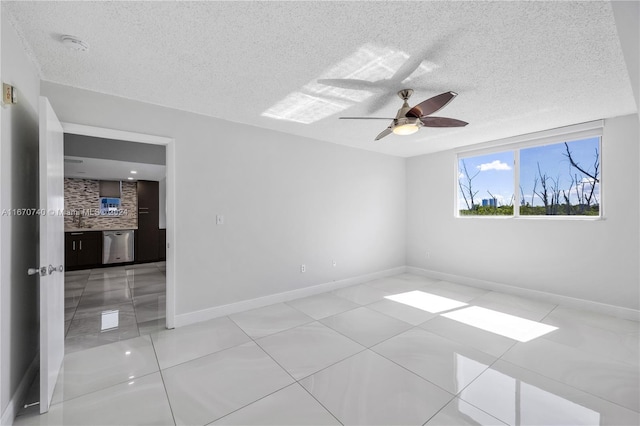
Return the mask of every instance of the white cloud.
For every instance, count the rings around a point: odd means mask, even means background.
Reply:
[[[498,160],[494,160],[493,162],[489,163],[484,163],[476,167],[481,171],[496,170],[511,170],[511,167],[506,163],[502,162]]]
[[[460,172],[458,176],[458,179],[462,179],[466,177],[465,176],[464,173],[462,173]]]

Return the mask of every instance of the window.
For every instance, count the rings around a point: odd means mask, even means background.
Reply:
[[[481,155],[458,154],[457,209],[459,216],[544,216],[601,217],[601,138],[599,132],[581,132],[564,137],[542,138],[536,141],[525,141],[506,149],[483,150]]]

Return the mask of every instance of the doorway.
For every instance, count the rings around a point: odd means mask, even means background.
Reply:
[[[135,228],[136,243],[139,260],[121,262],[107,259],[103,245],[107,243],[105,226],[96,225],[99,218],[78,215],[67,216],[65,225],[66,231],[67,250],[78,249],[82,244],[84,257],[77,265],[70,261],[65,274],[65,349],[67,353],[155,332],[174,327],[174,258],[173,253],[174,221],[174,139],[69,123],[62,123],[65,135],[104,139],[135,145],[143,144],[156,152],[161,146],[164,150],[164,178],[157,175],[133,174],[127,178],[122,178],[120,211],[134,210],[135,226],[123,219],[119,225],[122,235],[126,228]],[[149,222],[149,205],[138,204],[144,199],[153,206],[154,198],[148,199],[155,189],[155,206],[164,201],[165,209],[160,209],[157,239],[151,242],[167,252],[156,257],[148,255],[149,238],[140,227]],[[86,185],[98,187],[98,180],[84,179],[78,174],[75,181],[65,181],[65,187],[77,185],[76,195],[86,189]],[[65,203],[65,210],[75,212],[79,210]],[[102,259],[94,256],[88,247],[94,247]],[[135,173],[139,167],[125,167]],[[139,198],[137,192],[138,187],[144,190]],[[141,242],[146,243],[147,249],[143,250]],[[65,152],[65,158],[74,159]],[[99,215],[98,210],[89,213]],[[112,144],[109,150],[114,151]]]

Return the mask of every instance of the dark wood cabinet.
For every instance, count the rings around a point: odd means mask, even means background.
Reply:
[[[138,228],[135,234],[135,262],[151,262],[159,260],[159,241],[160,237],[159,226],[159,182],[139,180],[137,184],[138,208]]]
[[[166,259],[166,229],[159,229],[159,241],[158,252],[159,260],[161,261],[165,261]]]
[[[81,232],[65,232],[65,269],[70,270],[87,269],[99,266],[101,265],[102,249],[102,233],[98,231],[85,231]]]

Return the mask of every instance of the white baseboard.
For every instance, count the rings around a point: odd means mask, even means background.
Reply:
[[[310,296],[366,282],[377,279],[399,274],[406,272],[406,267],[403,266],[363,275],[325,283],[280,293],[242,301],[183,314],[179,314],[175,316],[175,326],[179,327],[240,312],[265,306],[272,304],[279,303]]]
[[[640,311],[628,308],[612,305],[576,298],[545,292],[512,286],[505,284],[435,271],[409,266],[406,269],[408,273],[461,284],[488,290],[501,292],[544,302],[556,304],[578,309],[587,310],[609,315],[619,318],[640,321]]]
[[[12,396],[7,406],[0,419],[0,425],[4,426],[8,426],[12,425],[16,416],[20,410],[24,402],[31,385],[37,374],[39,369],[39,354],[37,354],[32,361],[21,380],[16,390]]]

